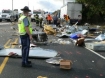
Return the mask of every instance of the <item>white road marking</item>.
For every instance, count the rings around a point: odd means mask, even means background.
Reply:
[[[85,48],[95,54],[104,59],[105,59],[105,57],[94,51],[85,47]]]
[[[7,25],[12,23],[0,23],[0,25]]]

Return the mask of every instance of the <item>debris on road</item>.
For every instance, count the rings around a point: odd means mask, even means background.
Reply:
[[[72,43],[68,40],[67,42],[67,40],[59,39],[55,39],[48,41],[51,43],[64,44],[69,44]]]
[[[60,63],[60,68],[63,69],[71,69],[72,68],[72,64],[73,64],[71,60],[61,60]]]
[[[47,77],[39,76],[36,78],[49,78]]]
[[[32,36],[33,38],[32,43],[36,45],[39,45],[44,44],[44,45],[48,43],[47,40],[48,42],[48,37],[46,33],[44,32],[33,32]]]
[[[12,43],[10,44],[12,45],[18,45],[18,43],[14,42]]]
[[[60,57],[55,57],[53,58],[47,59],[46,62],[51,64],[55,64],[59,65],[61,60],[64,60]]]
[[[94,62],[93,59],[92,62]]]
[[[44,25],[44,32],[48,35],[56,35],[57,32],[56,31],[51,25]]]

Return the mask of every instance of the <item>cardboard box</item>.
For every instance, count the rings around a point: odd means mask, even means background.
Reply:
[[[72,65],[72,61],[70,60],[61,60],[60,63],[60,68],[63,69],[71,69]]]
[[[84,38],[80,38],[76,40],[78,41],[74,44],[78,46],[79,46],[83,45],[84,41]]]

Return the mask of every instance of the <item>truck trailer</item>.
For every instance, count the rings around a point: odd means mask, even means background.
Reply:
[[[81,23],[82,17],[82,12],[81,14],[82,8],[82,4],[80,4],[76,2],[67,2],[67,4],[62,7],[61,6],[60,13],[60,18],[63,19],[64,17],[62,16],[67,15],[69,15],[70,19],[70,23],[72,24],[77,23],[75,22]]]

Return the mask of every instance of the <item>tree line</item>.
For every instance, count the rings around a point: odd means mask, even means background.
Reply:
[[[76,0],[76,2],[81,3],[83,8],[82,13],[81,11],[83,18],[82,22],[83,21],[84,22],[97,23],[101,23],[105,22],[105,0]]]

